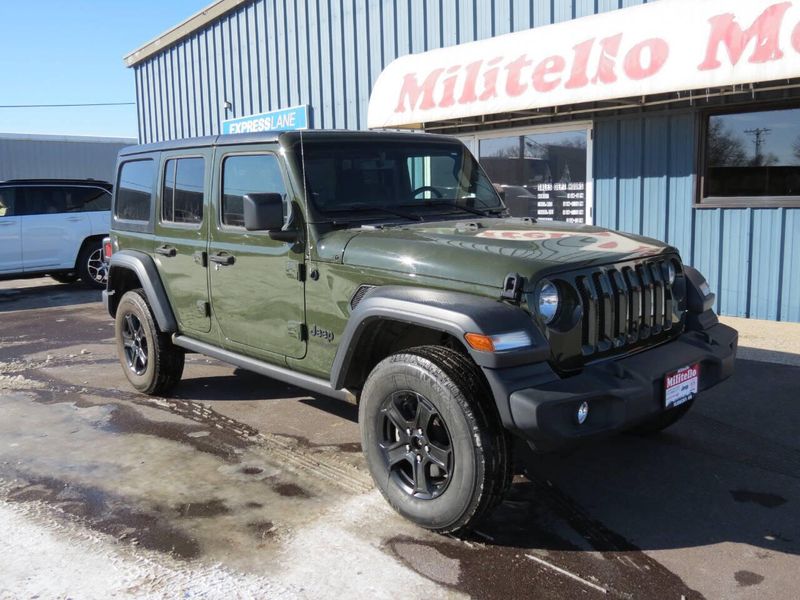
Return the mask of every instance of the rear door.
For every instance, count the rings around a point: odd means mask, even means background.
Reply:
[[[21,212],[22,258],[24,271],[39,271],[47,269],[71,269],[75,267],[77,256],[83,242],[91,233],[91,225],[86,213],[79,211],[81,200],[85,197],[86,189],[75,186],[52,185],[21,186],[22,197]],[[18,194],[17,202],[21,202]]]
[[[181,154],[174,152],[162,154],[155,234],[154,258],[181,331],[205,333],[210,331],[211,325],[207,275],[208,205],[212,152],[209,148]]]
[[[303,358],[306,349],[303,268],[304,260],[301,244],[272,240],[266,232],[249,232],[244,228],[243,211],[243,196],[253,193],[277,193],[283,195],[285,222],[290,218],[291,200],[281,158],[274,152],[277,148],[265,147],[261,150],[234,148],[217,148],[215,160],[214,220],[209,241],[209,275],[211,298],[214,314],[225,337],[225,345],[233,350],[266,359],[282,357]]]
[[[22,272],[22,259],[21,252],[22,248],[21,235],[21,219],[16,212],[16,202],[17,188],[7,187],[0,189],[0,274]]]

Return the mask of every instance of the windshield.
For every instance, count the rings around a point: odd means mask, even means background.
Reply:
[[[343,213],[356,213],[365,218],[381,217],[381,213],[397,217],[420,219],[426,214],[457,211],[478,214],[489,214],[503,210],[503,205],[494,188],[475,160],[463,145],[451,143],[418,143],[378,142],[371,140],[347,142],[306,141],[303,151],[297,148],[298,162],[305,161],[304,167],[308,199],[320,214],[341,217]]]

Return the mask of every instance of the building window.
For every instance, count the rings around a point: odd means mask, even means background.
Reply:
[[[489,177],[502,193],[506,205],[513,216],[533,217],[540,221],[559,221],[582,223],[587,221],[587,154],[588,133],[586,127],[576,130],[545,132],[534,132],[524,135],[481,139],[479,143],[479,160]]]
[[[119,219],[146,222],[150,220],[150,212],[154,180],[154,160],[147,159],[127,162],[121,166],[117,187],[115,207],[115,216]]]
[[[709,116],[706,125],[702,203],[709,205],[768,206],[800,205],[800,108],[716,114]]]
[[[171,159],[166,161],[162,195],[162,222],[196,225],[202,222],[204,198],[204,158],[183,158],[181,159]]]
[[[285,197],[286,191],[277,158],[272,154],[265,155],[245,155],[228,157],[224,160],[223,167],[222,221],[224,225],[239,227],[244,227],[243,197],[248,194],[259,193],[277,193]],[[286,205],[284,201],[284,215],[286,218]]]

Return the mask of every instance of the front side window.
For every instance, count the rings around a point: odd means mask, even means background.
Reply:
[[[196,225],[202,223],[204,199],[204,181],[205,171],[203,158],[168,159],[165,166],[165,173],[162,191],[162,221],[172,223]]]
[[[308,195],[316,210],[323,214],[335,217],[344,213],[360,213],[366,217],[388,215],[421,215],[427,213],[458,211],[459,207],[481,211],[503,210],[503,206],[494,188],[473,157],[462,144],[442,143],[407,143],[364,141],[347,142],[305,141],[304,151],[296,150],[298,163],[303,165]]]
[[[245,195],[256,193],[278,193],[285,198],[286,191],[277,157],[271,154],[251,155],[230,156],[225,158],[223,164],[223,195],[221,204],[222,210],[222,223],[227,226],[244,227],[243,199]],[[284,216],[286,216],[286,205],[284,201]]]
[[[709,115],[706,126],[703,201],[736,201],[740,204],[761,204],[768,202],[800,200],[800,109],[783,109],[777,110]]]
[[[151,158],[144,160],[130,161],[122,164],[118,177],[115,210],[115,216],[120,219],[147,222],[150,218],[150,210],[152,201],[154,174],[154,162]]]

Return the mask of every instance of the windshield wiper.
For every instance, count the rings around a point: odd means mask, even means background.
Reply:
[[[343,213],[350,212],[380,212],[411,220],[422,221],[425,219],[420,215],[384,206],[374,206],[366,204],[353,204],[328,212],[339,212]]]
[[[460,209],[460,210],[481,216],[493,216],[499,208],[495,210],[491,209],[481,209],[461,204],[455,200],[441,199],[431,199],[424,202],[423,206],[446,206]]]

